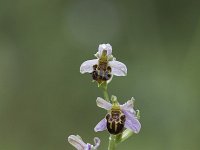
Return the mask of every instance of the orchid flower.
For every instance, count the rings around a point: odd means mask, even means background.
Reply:
[[[106,82],[111,80],[113,75],[118,76],[126,76],[127,72],[127,68],[126,65],[121,62],[115,60],[117,59],[113,57],[112,52],[112,46],[109,44],[100,44],[98,48],[98,52],[94,55],[98,58],[96,59],[88,60],[82,63],[80,67],[80,73],[85,74],[83,73],[88,73],[92,74],[93,80],[97,81],[99,83]]]
[[[70,135],[68,138],[68,142],[72,145],[78,150],[97,150],[98,146],[99,148],[100,143],[100,139],[96,137],[94,139],[95,146],[92,145],[88,143],[87,144],[83,142],[82,138],[78,135],[74,136],[76,135]]]
[[[97,102],[97,106],[104,109],[108,111],[108,113],[105,118],[104,118],[97,124],[95,128],[94,127],[95,132],[102,131],[106,130],[107,128],[110,133],[111,134],[115,134],[115,135],[120,133],[123,132],[124,128],[130,129],[131,130],[135,133],[139,133],[141,126],[140,122],[139,122],[137,117],[136,112],[133,108],[133,100],[135,99],[128,100],[125,104],[121,105],[118,103],[116,99],[113,102],[113,104],[107,101],[102,98],[98,97],[96,101]]]

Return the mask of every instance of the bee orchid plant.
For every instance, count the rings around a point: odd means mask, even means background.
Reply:
[[[132,98],[126,102],[121,106],[118,101],[116,96],[111,96],[111,99],[108,94],[108,90],[107,86],[111,81],[114,75],[117,76],[127,76],[127,68],[125,64],[121,62],[116,60],[116,59],[112,54],[112,46],[109,44],[100,44],[97,52],[95,55],[96,59],[88,60],[82,63],[80,67],[80,73],[87,73],[91,74],[93,81],[97,83],[99,88],[103,88],[104,99],[98,96],[96,102],[97,106],[106,110],[106,114],[102,120],[95,126],[94,131],[97,132],[106,130],[110,133],[109,141],[108,150],[115,150],[117,145],[127,139],[135,133],[138,134],[141,128],[141,125],[139,121],[140,116],[139,114],[139,110],[134,110],[134,98]],[[97,150],[100,144],[100,139],[95,136],[94,141],[95,145],[93,145],[88,143],[84,143],[80,136],[70,135],[68,138],[69,143],[74,146],[78,150]]]

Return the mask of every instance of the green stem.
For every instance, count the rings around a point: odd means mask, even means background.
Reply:
[[[114,135],[110,135],[109,139],[109,143],[108,150],[115,150],[116,148],[115,136]]]
[[[107,89],[107,83],[106,82],[102,85],[103,91],[104,99],[109,102],[109,97]]]

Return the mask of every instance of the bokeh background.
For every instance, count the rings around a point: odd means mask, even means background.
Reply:
[[[93,59],[99,44],[104,43],[110,43],[113,47],[113,54],[120,61],[124,62],[128,68],[128,77],[114,77],[112,82],[109,86],[109,93],[117,96],[121,104],[134,96],[136,100],[135,107],[141,111],[141,118],[142,128],[141,132],[119,145],[118,149],[127,150],[200,150],[200,120],[199,116],[200,96],[200,1],[194,0],[132,0],[128,1],[100,0],[0,0],[0,150],[74,150],[71,145],[65,142],[65,138],[71,134],[80,134],[85,142],[93,143],[93,137],[98,135],[102,140],[100,150],[107,150],[108,132],[94,133],[93,128],[106,113],[103,109],[97,108],[95,101],[97,96],[102,96],[101,90],[97,88],[96,84],[91,82],[91,75],[80,75],[79,70],[80,65],[84,60]]]

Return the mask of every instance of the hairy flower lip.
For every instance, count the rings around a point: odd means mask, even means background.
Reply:
[[[112,55],[112,46],[109,44],[100,44],[98,50],[98,52],[94,55],[98,58],[96,59],[88,60],[82,63],[80,67],[80,72],[81,74],[88,73],[92,73],[93,71],[93,67],[94,65],[98,65],[99,63],[99,59],[100,61],[103,51],[106,50],[107,52],[107,62],[109,67],[110,65],[111,69],[111,74],[117,76],[126,76],[127,74],[127,69],[126,65],[121,62],[117,61],[116,60]]]
[[[78,135],[70,135],[68,138],[68,142],[72,145],[78,150],[97,150],[98,146],[99,148],[100,143],[100,139],[97,137],[94,138],[94,144],[95,144],[94,146],[89,143],[87,143],[87,144],[83,142],[82,138]]]
[[[129,100],[125,103],[126,104],[120,105],[121,112],[122,111],[126,117],[126,119],[124,127],[131,130],[135,133],[139,133],[140,129],[141,129],[141,125],[136,116],[136,113],[134,109],[133,108],[133,99]],[[97,102],[97,106],[104,109],[108,111],[110,111],[112,107],[112,104],[108,102],[102,98],[98,97],[96,101]],[[104,118],[95,126],[94,131],[96,132],[103,131],[107,129],[106,124],[107,120]]]

